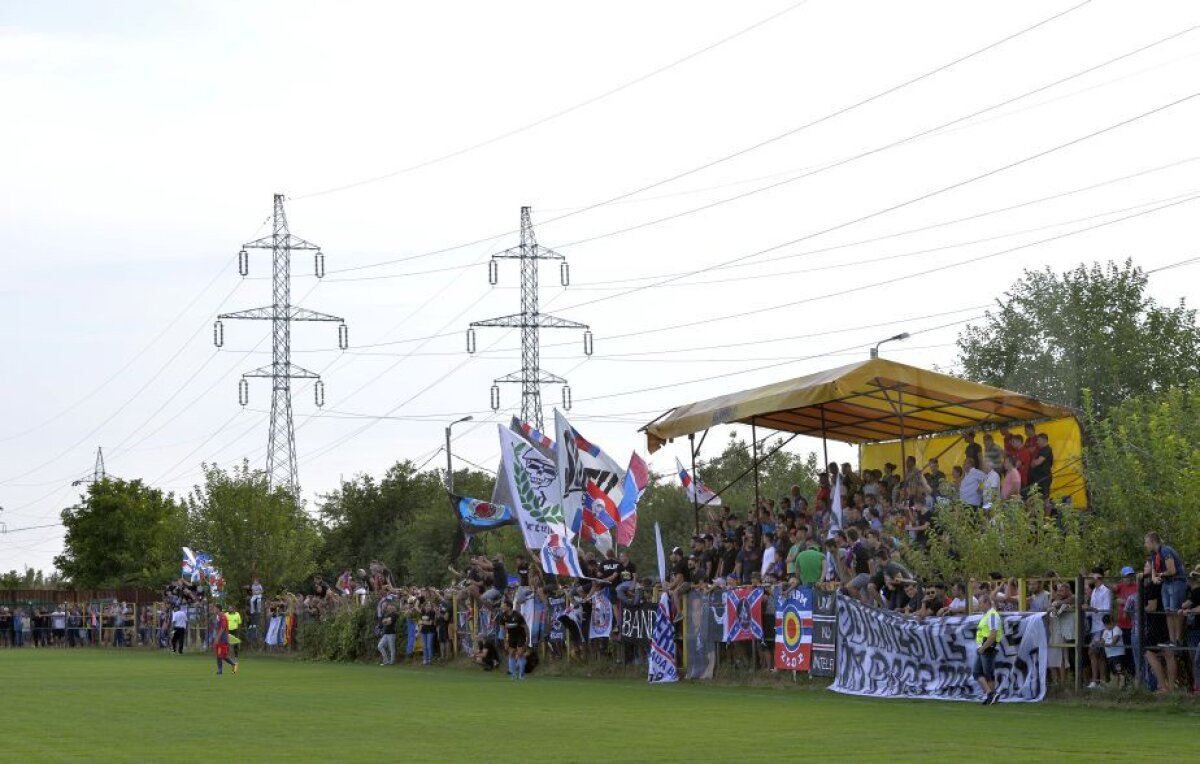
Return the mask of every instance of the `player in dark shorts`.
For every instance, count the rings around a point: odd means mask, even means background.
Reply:
[[[521,614],[514,609],[512,601],[506,599],[503,603],[503,607],[500,622],[505,630],[509,672],[513,680],[524,680],[526,661],[528,653],[528,639],[529,635],[527,623]]]

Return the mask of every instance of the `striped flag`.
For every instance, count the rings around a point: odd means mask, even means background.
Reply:
[[[543,568],[546,573],[551,575],[573,577],[583,577],[575,548],[571,546],[557,533],[552,533],[546,538],[546,542],[541,551],[541,559]]]
[[[632,544],[637,528],[637,506],[649,483],[649,474],[648,467],[645,462],[635,451],[631,456],[624,480],[624,490],[618,510],[619,523],[617,530],[617,544],[627,546]]]
[[[678,474],[689,499],[702,505],[718,506],[722,504],[720,497],[699,481],[694,479],[683,466],[681,462],[676,458]]]

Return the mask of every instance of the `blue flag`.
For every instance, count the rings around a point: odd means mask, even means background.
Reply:
[[[503,526],[516,524],[516,516],[512,508],[507,506],[451,494],[450,499],[464,533],[468,535],[472,535],[496,529]]]

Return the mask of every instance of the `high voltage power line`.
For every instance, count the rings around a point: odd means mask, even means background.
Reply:
[[[853,111],[927,79],[1020,37],[1088,5],[1092,0],[1086,1],[1059,12],[961,56],[902,82],[875,93],[865,98],[781,133],[700,165],[640,187],[543,221],[541,225],[547,225],[588,212],[693,175],[762,148]],[[498,237],[490,236],[485,238],[432,251],[329,271],[330,274],[350,272],[435,256],[458,249],[483,243]],[[518,234],[520,229],[503,232],[500,236]]]

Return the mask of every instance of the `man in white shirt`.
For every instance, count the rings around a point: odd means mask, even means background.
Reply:
[[[182,655],[186,638],[186,632],[188,624],[188,615],[186,607],[180,606],[171,615],[172,631],[171,646],[172,652]]]
[[[764,545],[762,553],[762,562],[760,568],[760,575],[764,581],[769,574],[773,575],[776,571],[777,551],[774,543],[773,534],[768,533],[764,535]]]
[[[1091,592],[1089,600],[1089,629],[1090,639],[1089,662],[1091,680],[1088,689],[1100,688],[1106,680],[1107,666],[1107,657],[1102,635],[1105,629],[1104,616],[1111,615],[1113,599],[1112,591],[1104,582],[1102,568],[1095,568],[1091,577]]]
[[[985,457],[983,464],[984,479],[981,492],[982,504],[983,509],[990,510],[1000,493],[1001,479],[992,462]]]
[[[966,504],[977,508],[981,506],[983,502],[981,490],[986,476],[969,457],[964,463],[964,469],[965,473],[959,487],[959,493],[961,501]]]

